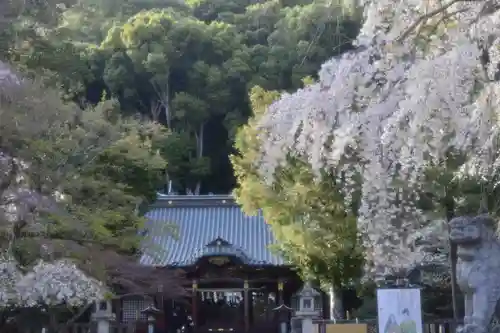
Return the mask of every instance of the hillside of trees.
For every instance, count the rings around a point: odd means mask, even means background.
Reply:
[[[168,133],[158,147],[167,164],[165,175],[158,185],[161,191],[172,190],[180,194],[229,193],[235,186],[235,178],[228,156],[234,152],[233,143],[237,128],[246,122],[251,112],[249,93],[252,87],[258,86],[266,90],[293,91],[303,86],[303,81],[315,75],[324,61],[351,48],[351,42],[358,32],[359,16],[354,9],[343,3],[304,0],[270,1],[252,1],[190,0],[186,2],[167,0],[67,0],[62,4],[47,0],[22,7],[14,5],[4,10],[4,28],[0,39],[2,60],[11,63],[28,75],[42,76],[46,83],[63,91],[63,99],[76,102],[83,108],[110,99],[116,102],[115,116],[132,116],[161,123]]]

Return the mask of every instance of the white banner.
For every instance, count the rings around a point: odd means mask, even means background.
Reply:
[[[421,305],[421,298],[420,289],[377,289],[377,296],[378,320],[378,333],[423,333],[423,329]]]

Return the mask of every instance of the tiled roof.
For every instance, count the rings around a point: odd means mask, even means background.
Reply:
[[[147,233],[143,244],[144,254],[141,259],[141,263],[146,265],[167,266],[190,266],[203,256],[233,256],[250,265],[284,265],[283,259],[270,251],[268,247],[276,242],[269,226],[265,222],[261,213],[255,216],[246,216],[230,196],[161,196],[146,215],[148,219],[146,226]]]

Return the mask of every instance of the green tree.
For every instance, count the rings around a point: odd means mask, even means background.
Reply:
[[[172,131],[177,133],[173,142],[165,144],[171,148],[176,142],[182,145],[183,149],[173,149],[182,155],[175,159],[184,162],[181,170],[178,164],[167,170],[169,178],[182,179],[181,187],[200,194],[201,183],[210,173],[212,162],[204,147],[207,139],[207,123],[215,118],[219,118],[219,125],[228,124],[233,127],[236,117],[226,117],[230,113],[241,113],[233,105],[238,103],[237,98],[245,93],[244,85],[241,81],[234,87],[229,86],[227,80],[241,74],[247,76],[248,70],[241,61],[245,55],[234,51],[242,48],[238,34],[231,26],[217,22],[208,24],[179,14],[171,10],[158,10],[139,13],[117,30],[111,30],[101,47],[102,51],[110,55],[105,68],[104,79],[111,92],[121,100],[122,105],[128,102],[139,101],[144,105],[154,120],[162,122]]]
[[[39,82],[27,80],[10,83],[3,77],[0,94],[0,251],[9,258],[13,258],[21,274],[30,273],[30,268],[40,260],[49,265],[61,259],[70,259],[89,275],[101,281],[113,292],[153,292],[156,284],[168,282],[172,285],[164,291],[174,297],[181,294],[181,289],[171,274],[140,266],[138,262],[140,235],[144,220],[139,213],[140,204],[155,197],[156,185],[163,172],[166,162],[157,152],[156,145],[167,133],[156,125],[129,119],[109,119],[110,110],[116,107],[112,100],[83,111],[77,105],[61,101],[59,92],[45,87]],[[151,255],[155,255],[157,249],[151,249]],[[90,302],[95,299],[90,296],[85,302]],[[0,288],[5,288],[3,279]]]
[[[254,162],[259,148],[257,121],[268,105],[279,97],[279,93],[266,91],[259,87],[252,89],[251,99],[255,114],[248,124],[242,127],[237,135],[236,146],[239,154],[231,157],[240,186],[234,191],[238,201],[248,213],[253,213],[258,209],[262,209],[265,218],[272,227],[279,241],[278,251],[299,269],[304,278],[319,282],[328,290],[332,285],[338,297],[342,289],[357,283],[361,275],[363,253],[357,238],[356,210],[344,206],[341,189],[343,184],[326,174],[323,182],[316,182],[310,166],[299,158],[290,158],[287,166],[279,170],[279,175],[270,185],[258,175]],[[342,315],[342,308],[337,308],[338,314]],[[337,306],[342,304],[338,301]]]
[[[355,12],[351,11],[342,4],[336,4],[316,2],[306,5],[299,5],[283,9],[283,17],[276,23],[273,31],[268,38],[269,49],[267,62],[263,64],[260,70],[273,78],[272,82],[275,86],[269,89],[278,89],[282,87],[288,87],[296,89],[301,86],[301,81],[303,77],[316,74],[319,64],[334,56],[339,55],[352,48],[352,43],[358,32],[358,25]]]

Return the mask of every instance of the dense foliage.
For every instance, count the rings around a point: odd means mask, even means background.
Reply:
[[[98,103],[104,97],[119,100],[121,115],[141,115],[160,122],[173,132],[162,145],[161,155],[169,161],[164,181],[158,184],[167,186],[170,181],[177,193],[230,193],[235,183],[228,156],[233,151],[232,144],[237,127],[246,122],[250,112],[248,92],[256,83],[266,89],[293,90],[302,86],[301,78],[315,73],[323,61],[350,48],[350,42],[357,32],[357,19],[354,12],[340,3],[300,1],[293,3],[274,1],[248,2],[243,0],[230,2],[212,0],[183,3],[170,1],[110,1],[86,0],[72,4],[68,2],[65,10],[58,9],[57,22],[47,21],[19,20],[14,29],[17,37],[11,45],[9,58],[24,69],[49,74],[48,81],[64,89],[66,99],[75,101],[81,105]]]
[[[357,226],[362,236],[369,276],[382,277],[388,274],[401,274],[418,265],[446,262],[446,220],[459,213],[477,213],[480,208],[489,210],[491,214],[498,215],[497,195],[498,191],[498,47],[500,39],[498,21],[500,13],[497,1],[458,1],[441,2],[415,1],[395,3],[390,0],[366,1],[364,24],[356,40],[356,49],[324,62],[317,82],[291,94],[284,94],[260,116],[256,128],[259,151],[253,155],[252,167],[260,182],[272,186],[281,182],[282,169],[288,167],[291,159],[301,159],[311,168],[317,182],[331,182],[332,177],[342,190],[339,206],[349,213],[354,203],[357,210]]]

